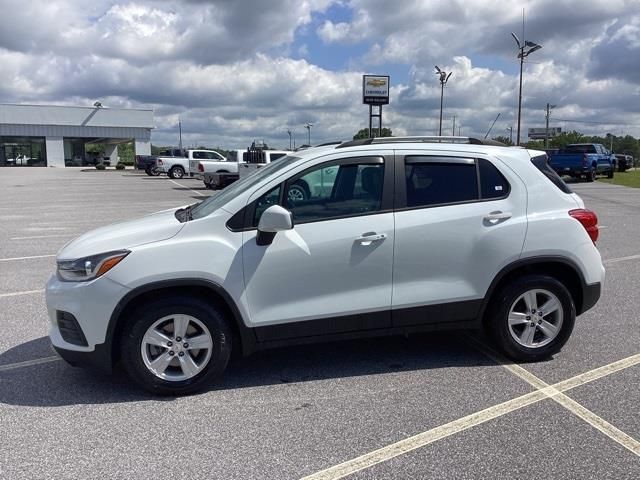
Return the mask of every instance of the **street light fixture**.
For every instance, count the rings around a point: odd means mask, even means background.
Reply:
[[[439,131],[439,136],[443,135],[442,134],[442,129],[443,107],[443,97],[444,87],[451,76],[452,72],[447,73],[439,68],[438,66],[435,66],[436,71],[436,75],[439,75],[439,80],[441,84],[440,112]]]
[[[314,125],[311,123],[307,123],[303,126],[308,130],[308,145],[311,146],[310,136],[311,128]]]
[[[525,40],[523,44],[520,41],[516,34],[512,32],[511,34],[518,46],[519,52],[517,58],[520,58],[520,68],[519,91],[518,111],[517,134],[517,140],[516,145],[520,146],[521,120],[522,94],[523,68],[524,58],[536,51],[542,48],[542,46],[533,42]]]

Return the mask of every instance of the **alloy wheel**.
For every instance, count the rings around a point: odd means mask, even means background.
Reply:
[[[154,375],[163,380],[176,382],[191,379],[201,372],[210,361],[213,347],[213,339],[205,324],[193,316],[181,314],[176,314],[163,317],[152,324],[147,330],[142,340],[141,347],[142,358],[147,369]]]
[[[563,320],[563,307],[557,296],[548,290],[542,289],[531,289],[519,296],[511,306],[508,316],[508,325],[510,334],[519,345],[529,348],[539,348],[548,344],[556,338],[561,331]]]

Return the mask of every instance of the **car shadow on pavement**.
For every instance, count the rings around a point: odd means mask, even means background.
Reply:
[[[455,369],[494,365],[492,361],[465,343],[458,332],[442,332],[406,337],[389,337],[348,341],[282,348],[260,352],[248,357],[232,359],[222,381],[209,387],[210,392],[323,380],[402,372],[418,372],[432,369],[451,368]],[[92,370],[71,367],[61,360],[15,368],[2,371],[1,366],[27,360],[25,351],[31,352],[29,360],[53,355],[47,336],[15,347],[0,355],[0,403],[25,406],[55,406],[133,402],[149,400],[160,401],[173,401],[174,397],[161,397],[148,394],[136,387],[119,367],[111,376]],[[33,356],[34,351],[45,352],[48,348],[48,353]]]

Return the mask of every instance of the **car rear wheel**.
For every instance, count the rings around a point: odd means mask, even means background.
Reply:
[[[594,182],[596,179],[596,171],[593,167],[591,171],[587,173],[586,177],[586,181],[589,182]]]
[[[612,167],[609,171],[607,175],[607,178],[612,179],[610,178],[614,178],[614,167]]]
[[[170,169],[169,173],[169,177],[173,179],[180,179],[184,177],[185,171],[183,167],[179,166],[175,166]]]
[[[530,275],[519,278],[508,284],[492,298],[485,324],[488,334],[499,349],[514,361],[537,361],[547,358],[556,353],[564,346],[573,329],[576,313],[574,302],[569,292],[563,284],[551,277],[540,275]]]
[[[121,356],[124,368],[132,379],[145,390],[159,395],[181,395],[193,393],[204,388],[220,377],[225,369],[231,353],[232,343],[231,331],[223,315],[212,306],[197,299],[186,297],[175,297],[152,302],[144,305],[127,319],[128,325],[123,335],[121,345]]]

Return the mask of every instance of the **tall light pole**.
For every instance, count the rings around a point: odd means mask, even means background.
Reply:
[[[313,124],[311,123],[307,123],[303,126],[308,130],[308,145],[311,146],[311,142],[310,138],[311,127],[313,127]]]
[[[513,128],[514,127],[510,126],[505,129],[508,131],[509,131],[509,140],[512,145],[513,143]]]
[[[519,52],[517,58],[520,58],[520,68],[519,91],[518,111],[517,132],[517,140],[516,145],[520,146],[521,124],[522,91],[523,73],[523,68],[524,58],[535,51],[540,49],[542,46],[530,41],[526,41],[522,44],[517,36],[513,32],[511,33],[518,46],[518,50]]]
[[[441,90],[440,109],[439,132],[439,136],[443,135],[442,134],[442,129],[443,107],[443,97],[444,87],[446,84],[452,73],[452,72],[447,73],[439,68],[438,66],[435,66],[436,71],[436,75],[439,75],[439,80],[441,84]]]
[[[289,136],[290,146],[289,145],[289,150],[292,150],[292,131],[291,129],[287,129],[287,132]]]

